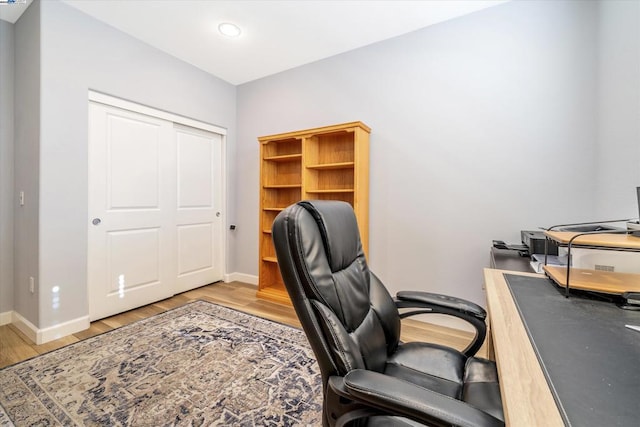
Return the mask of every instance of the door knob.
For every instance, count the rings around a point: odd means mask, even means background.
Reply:
[[[92,224],[97,226],[98,225],[101,223],[101,219],[99,218],[95,218],[92,220]]]

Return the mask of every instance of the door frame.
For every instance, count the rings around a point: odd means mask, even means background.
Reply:
[[[222,251],[221,255],[222,275],[223,281],[226,281],[228,276],[227,269],[227,259],[228,243],[226,230],[228,226],[227,217],[227,169],[226,142],[227,130],[225,128],[173,113],[151,107],[99,92],[89,89],[87,106],[92,102],[97,103],[138,113],[179,124],[221,135],[221,206],[222,216],[221,225]],[[91,171],[87,170],[87,180]],[[87,269],[87,284],[89,272]]]

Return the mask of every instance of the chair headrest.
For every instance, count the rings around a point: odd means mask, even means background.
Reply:
[[[332,271],[338,271],[350,265],[362,250],[359,232],[356,217],[351,205],[345,202],[339,201],[315,200],[298,202],[298,204],[304,208],[312,215],[316,222],[320,231],[322,238],[329,265]]]

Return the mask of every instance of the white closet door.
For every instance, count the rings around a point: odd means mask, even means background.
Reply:
[[[176,126],[170,121],[97,103],[89,103],[89,188],[88,273],[89,317],[95,320],[163,299],[182,291],[222,279],[222,244],[220,212],[221,166],[221,136]]]
[[[223,275],[222,261],[222,224],[221,215],[222,203],[221,186],[222,178],[221,165],[222,139],[220,135],[175,124],[175,137],[177,149],[177,263],[177,276],[175,292],[183,292],[205,284],[221,280]]]

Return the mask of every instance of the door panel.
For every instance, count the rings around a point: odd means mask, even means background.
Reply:
[[[161,276],[160,269],[160,229],[157,228],[107,232],[107,265],[110,289],[109,290],[110,295],[116,294],[122,299],[129,290],[143,286],[152,286],[158,284]]]
[[[178,248],[177,246],[178,272],[176,291],[181,292],[209,283],[221,280],[223,275],[222,262],[222,251],[221,184],[222,180],[221,169],[221,158],[222,139],[220,135],[183,126],[175,125],[175,134],[177,149],[177,168],[178,172],[177,193],[178,203],[177,210]]]
[[[176,275],[175,265],[165,260],[172,258],[164,253],[175,244],[173,219],[165,213],[175,205],[175,192],[170,190],[173,175],[171,158],[176,157],[172,143],[172,124],[152,117],[98,104],[90,104],[89,169],[88,290],[90,320],[95,320],[166,298],[173,295],[172,282]]]
[[[151,123],[114,114],[109,114],[107,124],[108,134],[106,138],[108,162],[106,166],[108,193],[108,203],[109,209],[159,208],[159,190],[161,137],[162,127],[155,123]]]
[[[178,273],[179,277],[184,275],[201,271],[213,267],[213,258],[212,225],[210,224],[198,224],[178,226],[178,252],[179,256],[178,263]]]
[[[213,203],[212,199],[213,193],[213,169],[212,165],[214,148],[211,139],[194,134],[189,133],[189,131],[182,129],[176,129],[176,133],[178,156],[178,208],[213,208]]]

